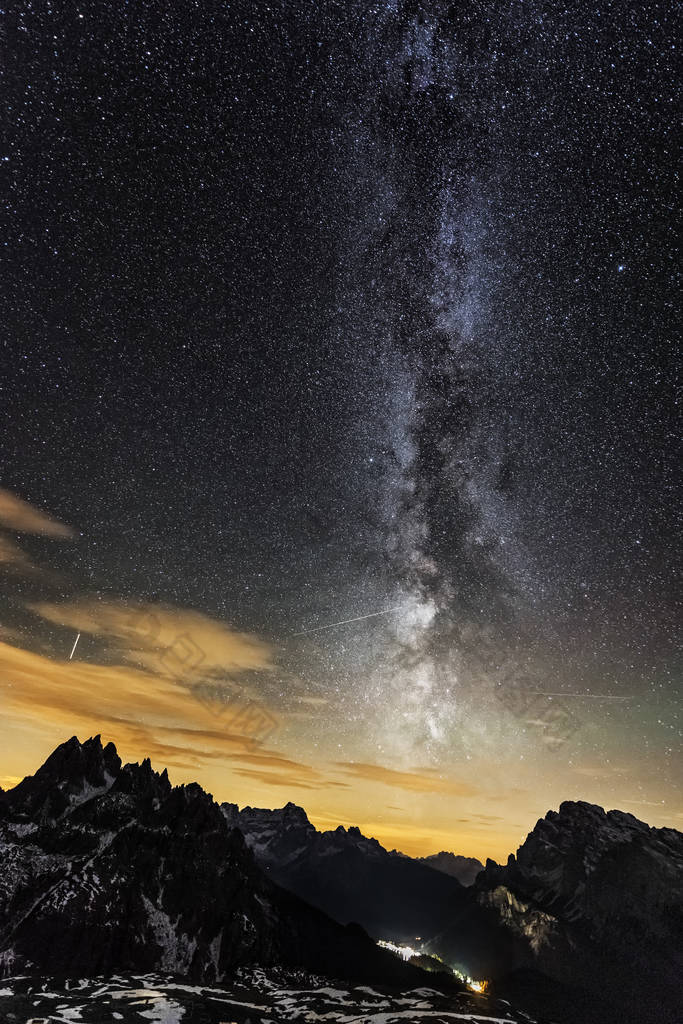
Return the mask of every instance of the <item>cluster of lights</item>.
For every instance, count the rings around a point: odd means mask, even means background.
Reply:
[[[480,993],[484,993],[487,989],[488,983],[487,981],[477,981],[467,978],[466,982],[468,986],[472,991]]]
[[[464,983],[465,983],[470,990],[477,993],[485,993],[488,988],[488,981],[484,980],[477,980],[473,979],[456,968],[451,968],[455,976]]]
[[[392,952],[396,955],[407,961],[411,959],[412,957],[420,955],[420,951],[414,949],[408,946],[401,946],[385,940],[378,940],[377,944],[381,947],[386,949]]]
[[[413,957],[421,955],[420,951],[406,945],[400,945],[384,940],[378,940],[377,945],[392,952],[403,960],[408,961]],[[467,985],[470,990],[476,993],[485,993],[488,988],[488,981],[484,980],[474,980],[453,966],[449,968],[456,977]],[[429,953],[432,958],[443,962],[437,954]]]

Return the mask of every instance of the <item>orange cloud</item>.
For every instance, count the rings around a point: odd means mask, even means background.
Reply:
[[[374,764],[354,762],[337,762],[337,766],[345,772],[355,778],[373,782],[378,782],[396,788],[415,792],[436,793],[467,797],[476,795],[478,791],[467,783],[452,779],[447,779],[435,773],[427,772],[401,771]]]
[[[228,676],[224,681],[228,688],[235,677],[247,672],[272,671],[275,666],[272,648],[255,636],[237,631],[198,612],[148,604],[127,604],[123,602],[95,602],[75,601],[57,604],[42,602],[30,606],[32,610],[51,622],[108,640],[121,660],[141,667],[154,674],[188,684]],[[244,695],[244,679],[239,680]]]
[[[350,788],[348,783],[331,781],[314,767],[271,752],[259,750],[243,754],[240,758],[240,763],[251,766],[237,769],[237,774],[254,779],[271,786],[303,788],[308,789],[327,789],[332,788],[343,789]]]
[[[284,787],[288,789],[294,788],[312,790],[318,789],[320,785],[320,781],[307,781],[303,778],[299,778],[295,775],[278,775],[255,769],[246,769],[238,768],[234,771],[242,777],[252,779],[269,786],[273,786]]]
[[[256,751],[245,755],[240,759],[243,764],[251,765],[248,767],[236,769],[237,773],[244,777],[252,778],[270,786],[290,786],[298,788],[316,789],[323,785],[328,785],[321,773],[309,765],[295,761],[282,755],[276,755],[266,751]]]
[[[68,539],[74,536],[74,532],[71,528],[55,519],[48,514],[24,501],[5,489],[0,489],[0,524],[10,530],[40,535],[57,539]]]
[[[468,816],[454,819],[457,822],[471,825],[474,827],[486,827],[490,826],[495,822],[507,820],[501,817],[476,814],[473,814]]]

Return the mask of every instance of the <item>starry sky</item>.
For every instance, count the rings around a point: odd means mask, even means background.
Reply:
[[[623,0],[596,5],[529,2],[307,2],[19,2],[2,11],[5,39],[1,196],[0,611],[1,785],[27,774],[64,738],[102,733],[130,760],[148,755],[176,781],[198,780],[219,799],[274,807],[294,799],[320,827],[355,824],[390,847],[424,855],[439,849],[504,859],[548,808],[577,797],[630,811],[653,824],[683,824],[677,641],[675,302],[676,291],[675,26],[670,5]]]

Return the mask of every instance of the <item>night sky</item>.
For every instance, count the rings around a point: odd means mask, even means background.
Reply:
[[[1,162],[0,641],[2,786],[30,771],[63,739],[100,732],[132,760],[149,755],[177,781],[197,779],[221,799],[272,807],[294,799],[321,825],[352,824],[405,851],[506,856],[547,809],[576,797],[629,811],[651,823],[682,826],[679,690],[676,668],[676,408],[674,372],[677,222],[674,16],[668,5],[654,3],[314,2],[36,2],[5,8]]]

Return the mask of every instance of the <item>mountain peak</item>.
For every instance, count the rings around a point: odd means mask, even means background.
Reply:
[[[84,769],[101,767],[109,769],[112,775],[119,770],[121,762],[114,744],[110,742],[103,748],[101,741],[101,735],[97,734],[81,743],[76,735],[56,747],[36,773],[34,778],[42,773],[56,770],[63,773],[77,772]]]
[[[630,813],[618,810],[605,811],[601,806],[583,801],[562,801],[558,811],[549,810],[544,818],[539,820],[534,830],[541,836],[557,835],[561,834],[566,837],[581,835],[591,842],[591,836],[596,842],[599,838],[615,840],[621,837],[624,841],[639,833],[646,834],[651,831],[650,826]]]
[[[283,820],[292,825],[310,826],[310,822],[305,810],[300,806],[290,800],[282,809],[282,814]]]
[[[157,798],[168,795],[172,788],[166,769],[162,774],[157,772],[153,769],[150,758],[146,758],[140,763],[135,762],[127,763],[118,774],[115,785],[118,790],[125,793],[138,796],[146,795],[151,798]]]
[[[7,803],[16,813],[34,815],[40,813],[43,818],[57,818],[69,807],[85,801],[95,794],[106,791],[118,776],[122,764],[113,742],[103,748],[99,734],[81,743],[75,735],[55,749],[32,777],[28,776],[7,793]]]

